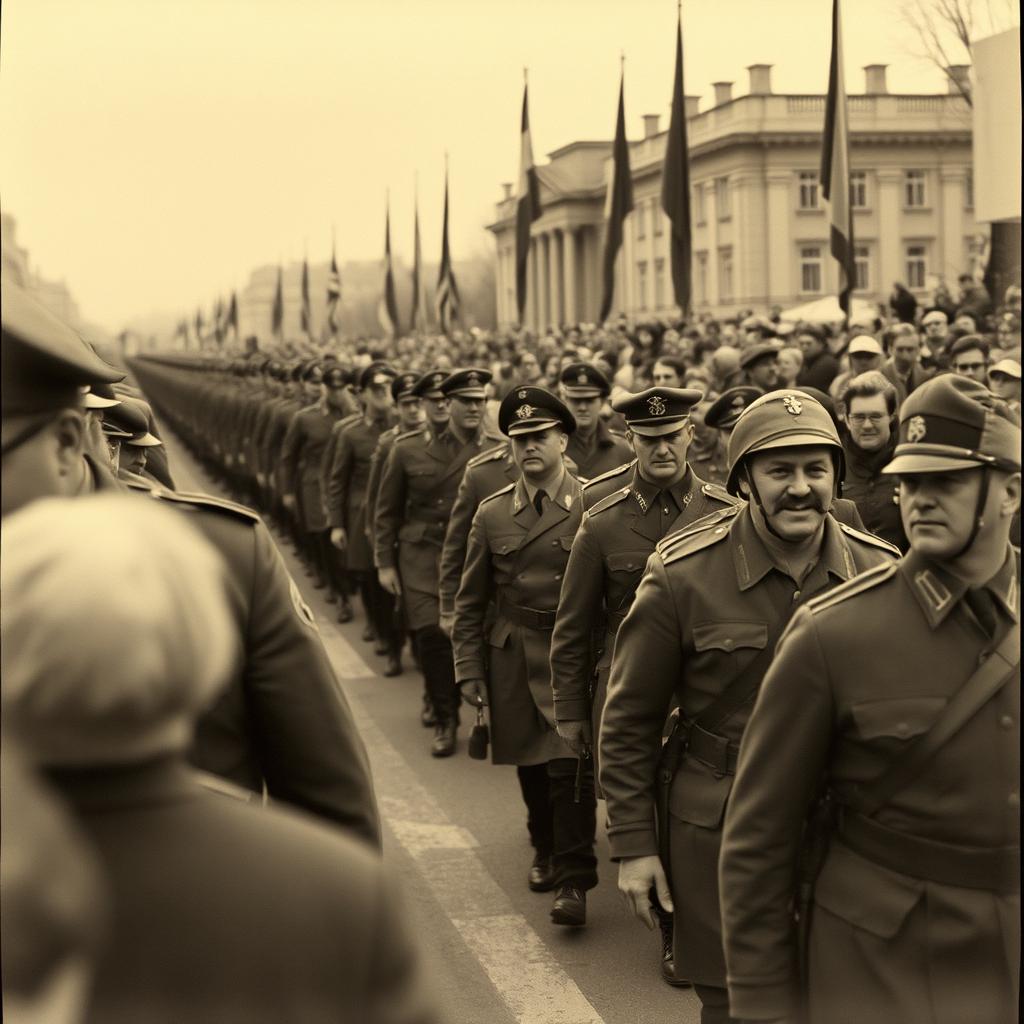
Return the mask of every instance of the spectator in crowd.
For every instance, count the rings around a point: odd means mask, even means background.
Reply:
[[[513,359],[514,372],[514,384],[537,384],[543,376],[543,372],[537,357],[532,351],[524,350]]]
[[[949,321],[946,313],[940,309],[933,309],[926,312],[921,321],[921,327],[924,332],[924,341],[931,353],[935,365],[944,369],[948,369],[948,349],[950,342]]]
[[[991,366],[988,372],[989,387],[993,394],[1005,401],[1019,414],[1021,409],[1021,365],[1018,361],[1007,358],[1000,361]]]
[[[898,391],[885,376],[876,371],[870,371],[852,378],[842,398],[845,409],[842,417],[846,428],[842,433],[845,461],[845,472],[841,487],[841,496],[853,500],[867,530],[905,551],[906,542],[896,498],[899,483],[892,475],[882,475],[883,468],[891,461],[897,438],[895,429],[898,411]]]
[[[980,383],[987,384],[987,374],[989,351],[989,344],[983,337],[977,334],[969,334],[958,339],[950,349],[951,370],[956,374],[970,378]]]
[[[958,279],[960,290],[960,297],[957,309],[957,316],[966,314],[971,316],[976,325],[981,323],[992,310],[992,301],[984,285],[969,274],[961,274]]]
[[[740,356],[739,365],[743,373],[743,382],[759,388],[766,393],[779,385],[778,350],[776,346],[767,342],[757,342],[744,349]]]
[[[801,350],[797,347],[788,345],[779,350],[777,357],[777,363],[779,375],[778,386],[794,388],[803,363],[803,356]]]
[[[672,356],[662,355],[654,362],[652,376],[653,384],[660,387],[682,388],[687,371],[687,364],[682,360]]]
[[[797,379],[798,386],[812,386],[826,393],[839,370],[837,359],[828,349],[826,332],[816,325],[804,324],[797,329],[795,340],[803,355],[803,364]]]
[[[249,806],[252,795],[218,779],[204,786],[184,760],[199,715],[223,689],[241,653],[228,596],[230,573],[215,549],[184,519],[154,502],[123,494],[42,500],[5,520],[0,582],[7,598],[2,623],[2,704],[5,721],[73,810],[75,820],[95,849],[109,883],[112,909],[109,942],[98,961],[88,1019],[173,1024],[183,1021],[310,1022],[429,1022],[436,1018],[382,863],[372,850],[336,829],[282,808]]]
[[[850,369],[839,374],[830,385],[829,394],[835,403],[841,402],[843,393],[851,380],[863,373],[879,369],[884,357],[882,348],[872,336],[863,333],[851,339],[848,345],[846,354]]]
[[[890,355],[882,365],[881,372],[897,389],[898,400],[897,407],[930,376],[920,363],[921,341],[916,328],[911,324],[900,323],[892,327],[888,333],[887,344]]]
[[[889,307],[896,319],[905,323],[914,323],[916,318],[917,300],[902,282],[895,282],[889,300]]]

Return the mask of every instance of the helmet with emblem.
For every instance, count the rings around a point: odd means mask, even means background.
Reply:
[[[729,441],[728,454],[729,473],[726,484],[728,492],[739,495],[738,483],[747,457],[755,453],[771,449],[817,446],[832,447],[837,470],[837,478],[841,475],[843,464],[843,450],[835,424],[822,404],[806,393],[795,390],[777,390],[762,396],[748,406],[740,416]]]
[[[570,435],[576,429],[576,421],[571,412],[559,398],[544,388],[533,386],[521,386],[511,390],[501,402],[498,412],[498,428],[510,438],[518,435],[556,428]]]

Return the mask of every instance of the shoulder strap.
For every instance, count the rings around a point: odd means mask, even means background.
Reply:
[[[854,787],[850,793],[845,787],[839,797],[842,802],[861,815],[870,817],[887,804],[890,798],[915,779],[939,750],[987,704],[1019,671],[1019,650],[1020,630],[1019,623],[1014,623],[998,646],[960,688],[928,731],[916,739],[878,776],[863,787]]]

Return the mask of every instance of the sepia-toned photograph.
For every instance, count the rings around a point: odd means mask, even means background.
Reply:
[[[1019,4],[1001,0],[6,0],[0,13],[0,1004],[8,1024],[1011,1024],[1020,1019],[1021,74]]]

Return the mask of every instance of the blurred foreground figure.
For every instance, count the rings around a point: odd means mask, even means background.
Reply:
[[[896,456],[885,471],[899,478],[900,508],[911,551],[899,562],[882,565],[800,609],[782,639],[747,728],[725,826],[720,870],[729,992],[733,1015],[756,1020],[794,1020],[800,988],[813,1024],[854,1020],[885,1024],[998,1024],[1017,1019],[1020,948],[1020,816],[1019,567],[1008,537],[1021,494],[1020,427],[1015,414],[976,381],[948,374],[922,384],[902,405]],[[798,928],[793,922],[793,882],[799,870]]]
[[[414,953],[379,860],[364,844],[284,808],[250,806],[248,793],[219,781],[206,787],[185,759],[197,718],[228,679],[240,652],[230,610],[228,571],[215,550],[185,520],[162,507],[126,496],[97,496],[74,501],[42,500],[5,521],[0,582],[5,598],[2,632],[2,695],[4,720],[69,804],[107,874],[112,907],[110,943],[99,959],[87,1020],[179,1024],[184,1021],[304,1022],[424,1022],[436,1019],[420,985]],[[117,544],[96,542],[117,522]]]

